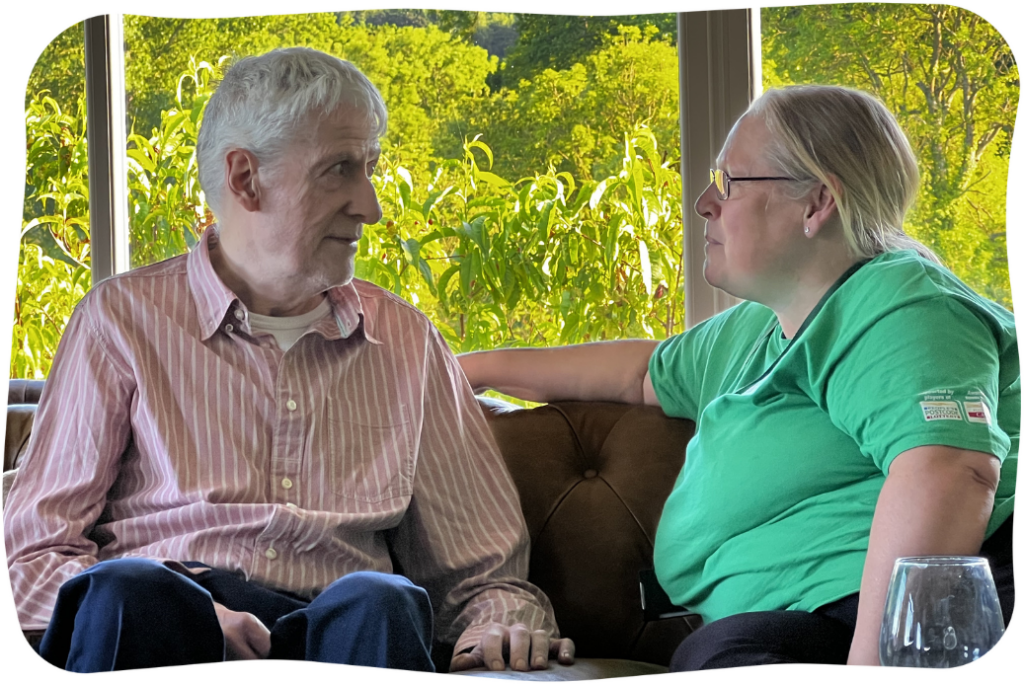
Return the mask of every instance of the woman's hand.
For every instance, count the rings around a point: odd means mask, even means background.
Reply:
[[[847,664],[879,665],[878,643],[888,586],[896,558],[923,555],[977,555],[993,508],[1000,469],[1000,462],[991,454],[942,446],[922,446],[904,452],[894,459],[876,506],[861,587],[857,623]]]

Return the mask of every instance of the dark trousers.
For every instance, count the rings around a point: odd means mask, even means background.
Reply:
[[[239,574],[214,568],[190,578],[149,559],[127,558],[101,562],[66,582],[60,589],[53,617],[39,645],[40,655],[54,665],[73,671],[92,672],[223,661],[226,653],[224,639],[213,605],[215,601],[234,611],[251,612],[271,630],[270,658],[304,660],[427,671],[435,671],[430,655],[432,635],[432,611],[426,592],[401,576],[372,572],[356,572],[338,579],[311,601],[248,582]]]
[[[685,671],[780,663],[846,664],[851,646],[859,602],[859,594],[853,594],[811,612],[799,611],[768,611],[737,614],[707,624],[686,638],[675,651],[670,666],[671,671]],[[1014,599],[1011,516],[983,545],[979,555],[988,558],[999,597],[1004,620],[1007,624],[1013,611]]]

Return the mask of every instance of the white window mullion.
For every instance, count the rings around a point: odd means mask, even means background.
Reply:
[[[708,284],[703,278],[704,240],[703,228],[706,221],[694,210],[694,202],[708,185],[708,173],[733,124],[760,90],[760,33],[758,11],[743,9],[678,13],[678,30],[680,97],[681,169],[683,188],[685,325],[687,329],[737,303],[738,299]]]
[[[128,189],[127,185],[125,88],[122,15],[99,15],[85,21],[85,43],[88,153],[89,163],[89,193],[92,282],[96,283],[113,274],[129,270]]]

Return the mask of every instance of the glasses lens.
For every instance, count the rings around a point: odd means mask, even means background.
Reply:
[[[716,187],[720,199],[723,200],[727,198],[727,189],[725,173],[719,169],[713,169],[710,171],[711,181]]]

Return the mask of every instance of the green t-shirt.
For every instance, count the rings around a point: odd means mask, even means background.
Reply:
[[[784,609],[811,610],[859,591],[874,508],[891,461],[903,451],[922,445],[945,445],[995,454],[1003,464],[987,537],[1012,513],[1021,414],[1019,361],[1013,314],[974,293],[948,271],[907,250],[880,255],[851,273],[826,295],[792,342],[784,338],[773,311],[756,303],[744,302],[658,345],[648,367],[655,392],[667,415],[695,419],[698,428],[687,448],[686,462],[663,511],[655,542],[654,560],[657,577],[675,604],[688,607],[710,621],[741,612]]]

